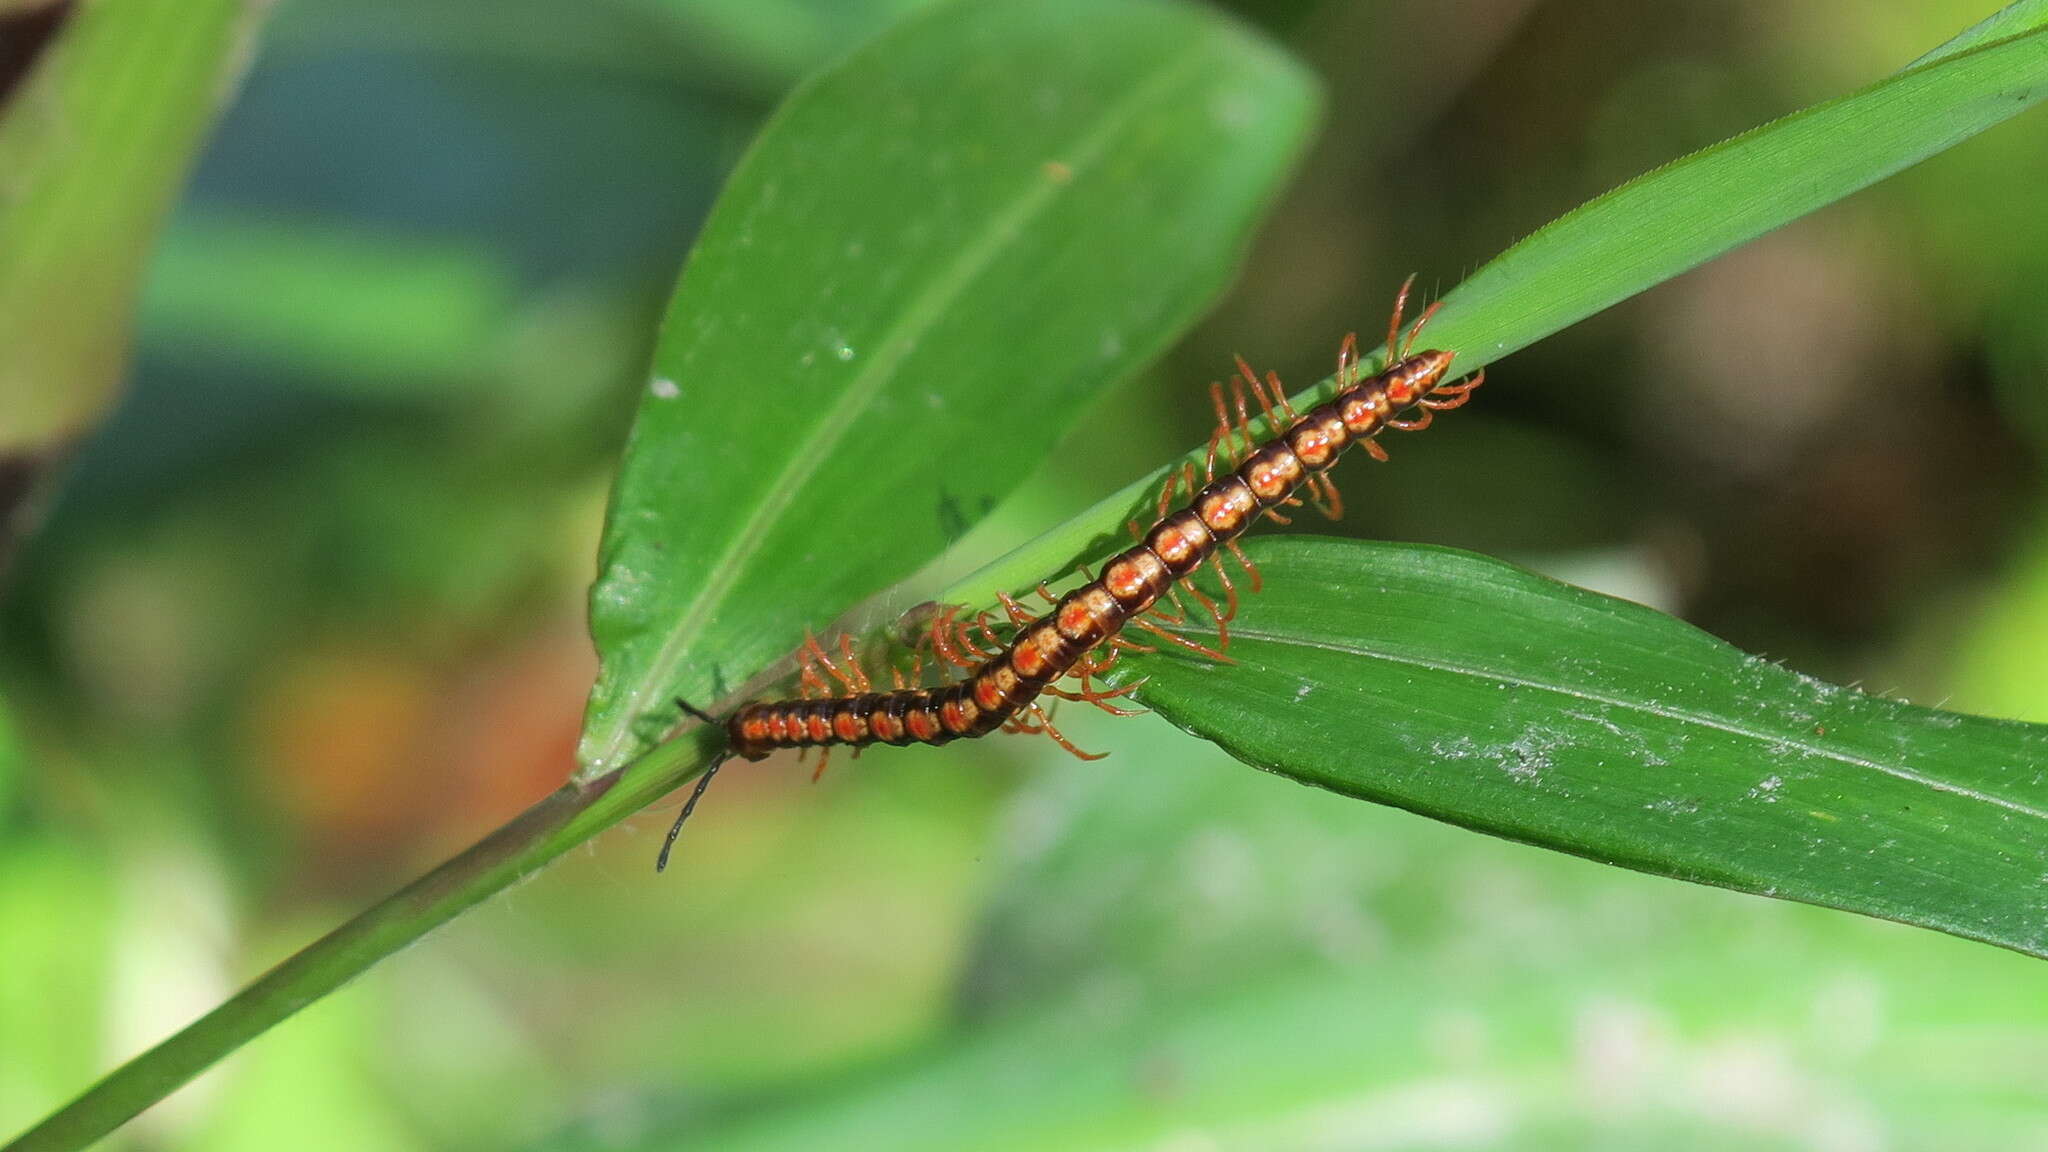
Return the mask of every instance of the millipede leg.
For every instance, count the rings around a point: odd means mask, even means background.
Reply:
[[[1084,761],[1092,761],[1104,758],[1108,753],[1097,754],[1085,752],[1077,747],[1054,725],[1050,718],[1038,704],[1033,703],[1028,710],[1035,714],[1039,722],[1039,728],[1069,753]]]
[[[1178,625],[1186,622],[1188,614],[1187,606],[1180,598],[1178,585],[1169,585],[1164,597],[1145,610],[1147,614],[1159,620]],[[1173,611],[1166,611],[1161,605],[1170,601],[1174,606]]]
[[[1373,438],[1369,437],[1361,441],[1362,446],[1371,457],[1380,462],[1387,462],[1389,457],[1384,447]]]
[[[1357,333],[1348,333],[1340,345],[1337,357],[1336,383],[1340,391],[1356,385],[1363,377],[1358,348]]]
[[[862,693],[872,692],[873,686],[871,679],[855,654],[851,634],[841,633],[838,646],[846,666],[850,670],[856,684],[855,690]]]
[[[832,695],[829,683],[824,678],[820,672],[815,658],[810,651],[808,645],[798,647],[797,654],[799,669],[798,690],[800,698],[811,699],[826,697]]]
[[[987,612],[976,614],[975,625],[985,644],[980,649],[985,658],[993,658],[1007,652],[1007,645],[998,638],[992,629],[989,622],[992,618]]]
[[[1155,522],[1165,519],[1171,510],[1173,501],[1181,480],[1181,470],[1172,468],[1167,475],[1157,500],[1157,510],[1154,518]]]
[[[1235,359],[1240,374],[1250,389],[1259,406],[1266,423],[1269,434],[1277,433],[1284,426],[1276,410],[1275,404],[1268,396],[1266,387],[1254,370],[1243,357],[1239,356]],[[1277,384],[1277,374],[1272,377]]]
[[[934,617],[931,630],[931,642],[935,655],[946,663],[963,669],[976,667],[977,662],[964,654],[968,646],[961,642],[960,627],[957,620],[958,606],[949,605]]]
[[[1081,678],[1081,691],[1067,694],[1064,698],[1080,702],[1100,705],[1106,701],[1132,695],[1148,682],[1149,677],[1144,677],[1123,686],[1111,689],[1096,689],[1091,685],[1092,675],[1084,674]],[[1104,709],[1119,715],[1133,715],[1142,714],[1143,710],[1123,711],[1108,708]]]
[[[1390,322],[1388,334],[1386,367],[1391,368],[1399,359],[1399,335],[1406,304],[1415,278],[1412,273],[1403,283],[1397,293]]]
[[[985,613],[981,613],[971,620],[963,619],[957,623],[954,640],[959,649],[969,657],[968,667],[979,667],[982,662],[1002,651],[1001,646],[984,637],[990,636]]]
[[[1251,582],[1251,590],[1255,595],[1262,590],[1262,575],[1257,567],[1234,541],[1226,542],[1226,547],[1233,555],[1245,571]]]
[[[1032,622],[1035,618],[1034,614],[1015,598],[1006,592],[998,592],[998,598],[1012,623],[1019,626]]]
[[[1239,356],[1240,374],[1230,380],[1230,390],[1235,420],[1234,425],[1235,435],[1231,460],[1233,466],[1255,448],[1255,438],[1251,430],[1251,419],[1249,411],[1249,399],[1243,378],[1244,362]]]
[[[832,746],[823,744],[820,748],[820,755],[817,765],[813,771],[811,779],[814,784],[821,779],[830,763]]]
[[[1221,383],[1212,381],[1209,387],[1212,407],[1217,419],[1217,425],[1209,437],[1204,466],[1205,475],[1212,481],[1216,474],[1216,465],[1220,452],[1226,453],[1225,442],[1231,432]]]
[[[1083,655],[1076,665],[1077,673],[1086,677],[1101,676],[1110,671],[1119,661],[1122,649],[1112,645],[1106,644],[1101,647]]]
[[[1122,708],[1097,697],[1066,690],[1048,689],[1043,690],[1046,697],[1069,702],[1086,703],[1119,718],[1125,718],[1146,714],[1147,710]]]
[[[806,630],[805,646],[807,650],[827,672],[849,692],[857,691],[856,680],[836,665],[812,632]]]
[[[1427,398],[1420,402],[1425,406],[1441,411],[1461,407],[1470,400],[1472,391],[1485,382],[1485,372],[1482,368],[1464,382],[1439,387]]]
[[[1315,474],[1308,483],[1314,493],[1309,500],[1312,506],[1327,519],[1334,521],[1342,519],[1344,508],[1341,492],[1333,478],[1326,472]]]
[[[1216,651],[1219,655],[1229,647],[1229,637],[1228,622],[1231,616],[1220,609],[1215,602],[1190,582],[1187,589],[1210,617],[1217,634]]]
[[[1239,608],[1239,597],[1234,583],[1231,579],[1220,552],[1212,552],[1210,559],[1225,593],[1226,601],[1221,619],[1226,622],[1236,618]]]
[[[1299,412],[1293,407],[1291,400],[1284,391],[1283,383],[1277,372],[1269,369],[1266,375],[1267,385],[1273,396],[1277,406],[1286,419],[1289,426],[1300,421]],[[1277,432],[1281,429],[1276,427],[1273,431]]]
[[[1410,331],[1403,347],[1403,354],[1404,358],[1412,350],[1417,339],[1429,321],[1438,311],[1441,307],[1441,300],[1429,305],[1418,319]]]
[[[1395,418],[1386,421],[1386,426],[1395,429],[1405,431],[1419,431],[1430,426],[1434,417],[1434,412],[1425,407],[1421,411],[1421,415],[1413,419]]]
[[[1168,642],[1192,652],[1225,663],[1231,663],[1228,657],[1220,652],[1162,628],[1143,619],[1132,621],[1133,626],[1144,630]]]

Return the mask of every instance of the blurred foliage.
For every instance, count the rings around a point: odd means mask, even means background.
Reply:
[[[1029,741],[867,757],[812,786],[780,762],[723,777],[693,826],[683,875],[651,876],[660,813],[560,865],[246,1050],[108,1146],[502,1147],[543,1138],[609,1146],[927,1119],[936,1139],[1006,1092],[1047,1105],[1042,1146],[1197,1140],[1342,1144],[1361,1122],[1391,1145],[2012,1148],[2048,1142],[2048,1031],[2037,964],[1989,948],[1539,854],[1251,774],[1150,719],[1074,727],[1113,760],[1077,767]],[[0,915],[13,957],[0,984],[0,1131],[16,1129],[362,903],[511,814],[567,776],[592,660],[580,619],[606,486],[663,297],[712,195],[761,116],[794,80],[905,5],[525,1],[482,23],[454,0],[285,0],[149,266],[129,398],[83,453],[0,604],[0,682],[20,752],[0,758]],[[1404,443],[1399,472],[1358,471],[1345,535],[1423,539],[1498,553],[1650,602],[1812,674],[1989,713],[2048,720],[2040,464],[2048,319],[2048,123],[2030,116],[1513,357],[1452,434]],[[972,535],[1007,548],[1206,434],[1199,389],[1237,349],[1301,382],[1324,375],[1338,335],[1374,326],[1400,273],[1447,284],[1539,222],[1652,163],[1896,69],[1991,4],[1388,2],[1242,4],[1330,83],[1328,127],[1230,299],[1155,372],[1104,395],[1049,468]],[[1319,1023],[1313,1091],[1282,1097],[1231,1071],[1286,1057],[1291,1010]],[[1093,1095],[1078,1097],[1036,1071],[1070,1055]]]
[[[0,575],[8,569],[18,539],[37,525],[53,477],[77,443],[112,404],[128,367],[136,292],[150,246],[210,124],[234,86],[267,5],[257,0],[106,0],[100,3],[0,9],[0,278]]]

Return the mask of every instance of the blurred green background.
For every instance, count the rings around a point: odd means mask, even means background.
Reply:
[[[1115,757],[1089,766],[1029,739],[870,755],[821,782],[784,760],[726,774],[664,879],[650,865],[671,806],[603,839],[268,1035],[116,1137],[113,1147],[342,1148],[987,1146],[1172,1148],[2010,1148],[2048,1145],[2048,979],[2036,961],[1928,933],[1620,872],[1426,823],[1251,772],[1157,721],[1073,717],[1069,732]],[[914,0],[331,0],[284,0],[150,262],[128,397],[80,455],[0,600],[0,1133],[20,1128],[328,927],[533,802],[566,777],[594,661],[581,621],[606,488],[664,297],[722,178],[781,92]],[[1751,651],[1869,690],[1990,714],[2048,721],[2048,559],[2039,462],[2048,442],[2048,120],[2029,116],[1513,357],[1451,433],[1404,440],[1388,470],[1356,465],[1344,533],[1471,547],[1672,611]],[[1329,85],[1328,125],[1229,300],[1159,368],[1104,399],[1052,469],[976,534],[1014,543],[1207,433],[1202,387],[1239,351],[1299,384],[1326,374],[1343,332],[1376,329],[1403,274],[1436,293],[1532,228],[1640,170],[1895,69],[1991,9],[1983,0],[1878,7],[1838,0],[1277,2],[1234,6],[1313,64]]]

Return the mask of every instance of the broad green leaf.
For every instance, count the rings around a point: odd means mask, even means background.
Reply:
[[[2048,957],[2048,727],[1976,718],[1872,697],[1784,670],[1655,611],[1551,581],[1496,561],[1446,550],[1300,537],[1257,540],[1250,550],[1267,582],[1232,628],[1231,666],[1138,656],[1130,674],[1150,676],[1139,697],[1175,724],[1215,741],[1239,759],[1301,781],[1484,831],[1631,868],[1903,921]]]
[[[80,434],[111,404],[127,366],[134,302],[151,241],[207,129],[247,58],[255,25],[269,5],[258,0],[104,0],[79,6],[0,114],[0,455],[56,452]]]
[[[1108,722],[1121,736],[1113,760],[1045,772],[1015,801],[1014,824],[1032,829],[997,870],[1002,893],[970,989],[999,969],[1001,1002],[942,1043],[854,1078],[725,1108],[660,1109],[637,1148],[779,1149],[834,1144],[904,1148],[1113,1149],[1172,1147],[1177,1138],[1213,1148],[1799,1148],[1850,1120],[1874,1147],[2023,1147],[2037,1128],[2038,1069],[2009,1057],[2048,1036],[2039,966],[2023,956],[1820,910],[1672,883],[1481,837],[1246,771],[1212,749],[1149,722]],[[563,1138],[550,1149],[619,1148],[615,1140]],[[1933,1046],[1945,1075],[1924,1073]],[[1769,1083],[1768,1106],[1746,1092]]]
[[[1302,70],[1271,46],[1208,9],[1138,0],[1032,2],[951,4],[917,15],[807,83],[780,110],[730,180],[678,285],[615,487],[590,614],[603,668],[591,698],[580,755],[586,775],[621,766],[672,723],[677,693],[711,707],[850,604],[917,569],[1014,487],[1097,391],[1152,358],[1220,289],[1312,119],[1313,90]]]
[[[2024,0],[1966,32],[1904,71],[1844,97],[1807,108],[1675,161],[1584,204],[1505,251],[1444,297],[1427,343],[1458,352],[1457,371],[1473,371],[1784,224],[1849,195],[2026,110],[2048,96],[2048,1]],[[1164,468],[1093,505],[1088,511],[951,587],[943,599],[981,603],[992,588],[1019,589],[1106,552],[1122,539],[1122,524],[1156,492]],[[1330,393],[1327,380],[1297,397],[1307,403]],[[1490,387],[1513,387],[1511,373]],[[1199,449],[1184,457],[1199,464]],[[1369,316],[1359,328],[1375,329]]]

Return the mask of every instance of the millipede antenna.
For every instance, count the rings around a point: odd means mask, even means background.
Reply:
[[[732,757],[728,751],[712,762],[696,783],[695,787],[668,832],[657,859],[656,873],[665,871],[673,848],[685,823],[723,764]],[[685,714],[708,725],[718,726],[720,722],[678,696],[675,702]]]

